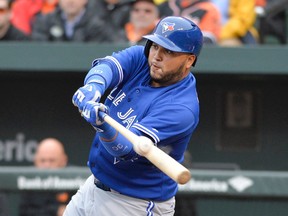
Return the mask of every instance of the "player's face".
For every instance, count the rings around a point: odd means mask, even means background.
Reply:
[[[175,52],[169,50],[154,43],[153,43],[150,49],[148,61],[150,66],[151,85],[157,87],[163,86],[167,86],[175,83],[181,80],[187,76],[193,63],[196,59],[195,55],[183,53]]]

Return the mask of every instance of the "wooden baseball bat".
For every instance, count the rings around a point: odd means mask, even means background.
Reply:
[[[180,184],[184,184],[188,182],[191,178],[191,174],[189,170],[173,158],[157,147],[155,146],[149,138],[143,136],[139,136],[135,134],[126,128],[111,117],[105,113],[101,112],[102,118],[103,116],[104,121],[114,128],[131,142],[135,151],[140,155],[145,157],[158,168],[176,182]]]

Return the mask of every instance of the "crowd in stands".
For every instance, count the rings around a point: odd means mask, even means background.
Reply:
[[[0,41],[51,41],[99,42],[118,43],[143,44],[142,36],[150,33],[160,19],[170,15],[176,15],[185,17],[192,20],[199,26],[203,33],[204,37],[204,44],[212,44],[226,46],[254,45],[259,43],[259,32],[256,25],[257,18],[256,7],[260,7],[264,8],[270,0],[0,0]]]

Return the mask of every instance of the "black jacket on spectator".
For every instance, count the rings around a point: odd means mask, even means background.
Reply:
[[[110,31],[112,30],[106,26],[105,22],[101,20],[95,15],[95,11],[89,10],[88,7],[79,22],[75,25],[73,37],[68,38],[65,32],[65,22],[62,16],[62,10],[58,7],[55,11],[49,14],[45,15],[38,16],[33,25],[32,30],[32,39],[35,41],[64,41],[85,42],[89,41],[102,42],[112,42],[117,39],[117,35],[113,34],[115,33]]]
[[[55,192],[51,191],[47,192],[39,191],[30,191],[28,192],[22,192],[22,194],[19,206],[19,216],[55,216],[57,215],[58,207],[62,204],[67,205],[71,198],[73,193],[63,192]],[[62,194],[66,194],[65,196],[65,200],[61,200],[61,198],[59,198]]]
[[[113,4],[109,4],[104,0],[90,0],[89,5],[95,12],[96,16],[97,16],[106,23],[109,28],[113,28],[116,31],[122,30],[127,22],[129,22],[130,11],[132,7],[132,2],[134,2],[134,0],[120,0],[119,3]]]
[[[0,41],[26,41],[30,39],[31,38],[24,33],[16,28],[12,25],[11,24],[8,30],[5,35],[1,38],[0,37]]]

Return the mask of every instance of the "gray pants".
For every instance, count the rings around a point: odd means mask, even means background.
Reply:
[[[92,174],[86,181],[85,183],[72,198],[67,206],[63,216],[111,216],[115,215],[120,216],[159,216],[174,216],[175,201],[174,197],[166,201],[162,202],[155,202],[147,200],[139,199],[123,195],[115,191],[105,191],[96,187],[94,183],[94,177]]]

